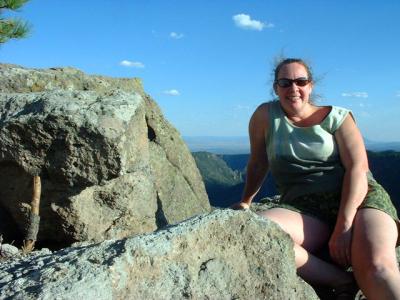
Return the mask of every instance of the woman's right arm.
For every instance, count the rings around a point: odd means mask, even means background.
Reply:
[[[249,125],[250,147],[251,152],[247,167],[246,183],[245,186],[241,201],[233,205],[232,208],[241,209],[249,208],[252,200],[259,190],[265,178],[265,176],[268,170],[268,159],[266,149],[265,139],[268,128],[268,104],[264,103],[258,107],[251,117]]]

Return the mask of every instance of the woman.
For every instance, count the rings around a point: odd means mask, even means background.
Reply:
[[[400,299],[400,275],[397,264],[395,250],[398,241],[400,224],[395,210],[387,194],[380,185],[376,183],[369,171],[366,152],[362,137],[350,112],[343,108],[327,106],[316,106],[311,102],[310,97],[313,87],[312,73],[306,63],[300,59],[285,59],[276,66],[273,88],[280,101],[265,103],[258,107],[251,118],[249,126],[251,153],[247,168],[247,178],[242,200],[232,207],[238,209],[247,209],[259,189],[269,168],[281,192],[281,204],[260,214],[277,223],[290,235],[294,242],[295,258],[298,273],[303,279],[312,284],[329,286],[333,288],[340,299],[346,299],[354,289],[354,280],[351,274],[344,271],[351,264],[358,285],[369,300],[380,299]],[[335,264],[328,263],[313,255],[319,250],[328,243],[331,258]]]

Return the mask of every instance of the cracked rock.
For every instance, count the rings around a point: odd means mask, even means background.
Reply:
[[[156,103],[142,90],[139,79],[117,79],[99,76],[89,76],[78,70],[70,68],[42,69],[28,69],[13,65],[0,64],[0,215],[5,215],[10,220],[10,226],[4,225],[0,228],[17,228],[19,232],[4,232],[8,239],[18,239],[17,234],[23,234],[27,216],[26,204],[30,202],[32,190],[32,175],[40,175],[42,180],[42,192],[40,210],[41,220],[38,241],[64,246],[81,241],[100,241],[111,238],[120,238],[158,229],[160,225],[172,224],[197,214],[210,211],[210,207],[202,180],[191,154],[178,133],[164,118]],[[156,220],[159,215],[164,220]]]

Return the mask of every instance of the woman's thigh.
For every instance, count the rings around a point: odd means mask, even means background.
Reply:
[[[317,251],[328,242],[331,233],[328,225],[318,219],[284,208],[273,208],[259,213],[260,215],[265,217],[278,224],[283,230],[289,234],[295,243],[301,246],[311,253]]]
[[[387,214],[379,210],[370,208],[364,208],[357,211],[354,223],[352,245],[352,256],[353,264],[364,265],[371,263],[374,264],[378,264],[386,260],[394,262],[396,261],[395,247],[398,237],[398,230],[395,221]]]

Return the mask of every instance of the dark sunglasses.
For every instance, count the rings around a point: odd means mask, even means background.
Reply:
[[[302,77],[294,79],[282,78],[275,81],[275,82],[278,86],[282,88],[286,88],[291,87],[294,82],[297,86],[298,86],[302,87],[307,85],[310,81],[309,79]]]

